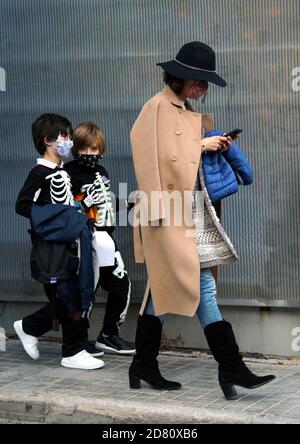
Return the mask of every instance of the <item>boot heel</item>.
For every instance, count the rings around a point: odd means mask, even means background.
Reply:
[[[140,389],[141,387],[141,383],[140,378],[134,375],[129,375],[129,383],[130,389]]]
[[[232,384],[226,383],[220,383],[221,388],[225,397],[227,400],[231,400],[237,397],[238,396],[237,392],[235,388]]]

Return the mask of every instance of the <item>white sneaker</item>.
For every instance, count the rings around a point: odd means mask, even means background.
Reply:
[[[13,325],[16,332],[25,350],[30,357],[35,360],[39,359],[40,355],[39,356],[38,342],[38,338],[35,337],[31,335],[26,334],[23,330],[22,325],[22,320],[16,320]]]
[[[86,350],[83,350],[73,356],[69,357],[62,358],[61,363],[62,366],[69,368],[90,370],[93,369],[98,369],[104,367],[105,363],[102,360],[95,358],[89,354]]]

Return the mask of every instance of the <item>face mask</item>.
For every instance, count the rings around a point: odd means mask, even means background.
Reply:
[[[77,161],[79,165],[88,167],[93,168],[98,164],[103,157],[103,155],[98,155],[84,154],[80,154],[75,156],[75,160]]]
[[[55,148],[58,154],[62,157],[68,157],[73,146],[73,141],[57,140],[55,143]]]

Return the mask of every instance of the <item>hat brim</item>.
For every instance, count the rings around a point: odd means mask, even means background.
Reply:
[[[157,63],[157,65],[161,67],[168,73],[177,78],[185,80],[201,80],[216,84],[217,85],[225,88],[227,84],[226,81],[214,72],[205,71],[197,70],[190,68],[184,66],[178,63],[174,60],[162,63]]]

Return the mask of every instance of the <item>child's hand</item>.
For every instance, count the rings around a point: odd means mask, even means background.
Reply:
[[[100,204],[102,199],[101,192],[101,188],[94,183],[84,191],[84,194],[82,202],[81,202],[85,208],[87,210],[94,205]]]

